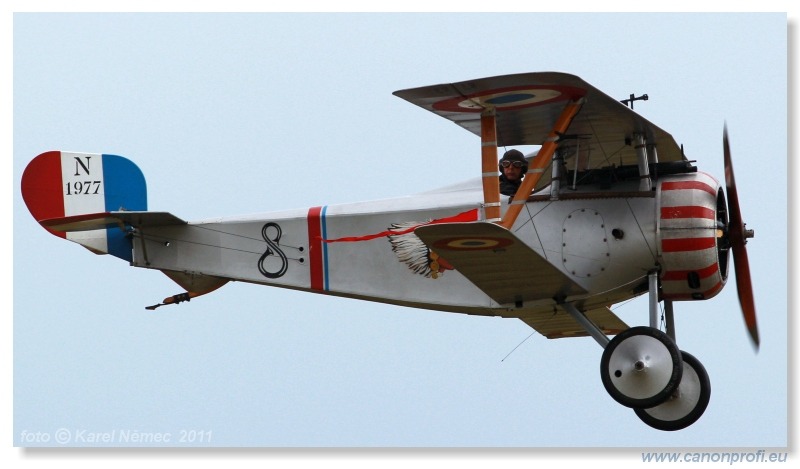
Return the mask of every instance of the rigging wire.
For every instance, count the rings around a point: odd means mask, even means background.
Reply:
[[[530,334],[521,342],[508,353],[501,361],[502,362],[507,358],[523,344],[532,336],[537,332],[535,330]]]
[[[137,231],[132,234],[138,237],[144,241],[151,241],[168,245],[172,243],[183,243],[238,252],[249,254],[260,255],[263,253],[263,249],[253,250],[238,248],[202,242],[176,238],[170,239],[158,236],[146,234],[140,231]],[[221,233],[244,238],[250,240],[263,242],[262,240],[241,235],[219,231]],[[304,253],[304,248],[281,244],[281,247],[288,247]],[[304,258],[300,257],[296,258],[287,256],[287,259],[303,262]],[[194,228],[200,228],[195,226]]]

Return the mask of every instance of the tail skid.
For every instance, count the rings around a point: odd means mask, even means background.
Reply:
[[[161,303],[146,307],[147,310],[154,310],[161,306],[180,303],[185,301],[187,302],[194,298],[214,291],[227,283],[230,279],[202,274],[196,274],[166,270],[161,271],[187,291],[184,293],[178,294],[165,298]]]

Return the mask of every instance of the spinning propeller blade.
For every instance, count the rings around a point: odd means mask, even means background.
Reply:
[[[733,256],[738,295],[745,323],[754,345],[757,351],[760,343],[757,324],[753,292],[748,259],[745,246],[747,238],[753,237],[753,232],[746,229],[742,220],[731,157],[727,129],[725,124],[723,137],[725,176],[729,209],[729,215],[728,236]]]

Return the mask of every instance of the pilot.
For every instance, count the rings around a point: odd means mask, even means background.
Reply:
[[[521,182],[528,169],[528,164],[522,152],[515,149],[506,151],[500,160],[499,165],[500,174],[499,178],[500,182],[500,191],[502,195],[514,196],[521,184]]]

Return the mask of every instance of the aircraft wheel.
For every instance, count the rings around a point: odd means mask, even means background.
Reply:
[[[693,356],[685,352],[681,351],[683,363],[683,374],[679,386],[666,401],[654,407],[645,409],[641,408],[634,409],[638,417],[648,425],[659,430],[672,431],[683,429],[697,421],[703,414],[709,402],[711,393],[710,382],[708,375],[702,364]]]
[[[683,369],[680,351],[674,341],[663,332],[651,327],[640,326],[627,329],[613,338],[605,348],[601,360],[601,378],[606,389],[616,401],[625,406],[635,408],[650,408],[662,403],[670,396],[680,383]]]

